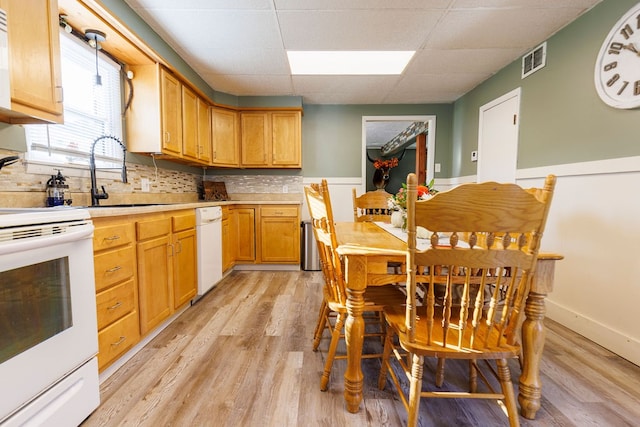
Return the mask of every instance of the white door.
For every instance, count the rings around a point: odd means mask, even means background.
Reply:
[[[519,120],[520,88],[510,92],[491,102],[480,107],[477,176],[477,181],[515,182],[516,176]]]

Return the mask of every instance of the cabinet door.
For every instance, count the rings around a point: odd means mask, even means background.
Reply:
[[[269,117],[268,113],[240,113],[240,120],[241,150],[241,166],[264,167],[270,165],[270,148],[271,144],[270,125]]]
[[[236,261],[246,261],[255,262],[255,208],[234,208],[236,223]]]
[[[12,110],[39,119],[59,123],[63,121],[62,87],[61,78],[58,13],[57,0],[0,0],[0,5],[7,13],[11,88]],[[20,122],[31,122],[27,119]]]
[[[181,88],[182,96],[182,153],[183,157],[196,160],[198,159],[198,132],[199,128],[198,123],[198,96],[189,88],[183,85]]]
[[[212,164],[218,166],[222,166],[239,167],[239,152],[238,129],[237,112],[216,108],[211,108],[212,124],[211,132],[213,153]]]
[[[163,69],[160,69],[161,96],[162,126],[162,136],[163,140],[162,144],[163,150],[170,154],[180,155],[182,148],[182,119],[181,96],[181,84],[178,79],[173,76]]]
[[[271,114],[271,137],[272,145],[271,162],[273,166],[282,167],[301,167],[301,112],[275,112]]]
[[[139,291],[140,319],[140,334],[146,334],[171,314],[173,310],[173,294],[171,285],[172,271],[169,254],[171,239],[170,235],[166,235],[149,240],[137,244]]]
[[[196,234],[195,228],[173,234],[173,259],[174,273],[173,278],[174,300],[174,308],[178,308],[189,301],[196,295],[197,287],[197,266],[196,261],[197,257]]]
[[[260,261],[266,263],[299,263],[300,257],[300,224],[297,209],[296,207],[264,207],[261,209],[260,232]]]
[[[209,164],[211,161],[212,144],[211,137],[211,127],[209,110],[209,106],[203,99],[198,97],[197,108],[197,112],[198,120],[197,118],[198,130],[198,159],[205,164]]]

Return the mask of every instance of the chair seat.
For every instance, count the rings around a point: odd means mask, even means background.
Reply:
[[[437,357],[455,359],[493,359],[514,358],[518,357],[520,347],[506,344],[504,337],[501,345],[493,345],[481,349],[473,347],[470,342],[471,331],[473,327],[471,322],[472,314],[470,314],[466,324],[462,342],[458,346],[459,334],[459,318],[452,316],[450,320],[450,325],[447,337],[447,344],[443,346],[443,329],[435,326],[432,330],[431,344],[428,340],[426,322],[416,322],[415,340],[410,342],[406,329],[406,309],[404,305],[385,306],[384,313],[388,326],[398,335],[400,344],[405,351],[429,357]],[[497,343],[500,332],[497,327],[492,328],[488,340],[483,339],[488,333],[486,325],[483,321],[478,326],[478,336],[483,337],[482,342]],[[427,318],[426,307],[421,306],[416,309],[416,317],[421,318]],[[434,325],[442,325],[442,313],[434,313]]]

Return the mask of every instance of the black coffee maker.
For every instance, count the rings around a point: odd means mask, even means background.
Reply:
[[[69,189],[69,185],[65,184],[66,178],[62,175],[60,170],[58,170],[58,174],[51,176],[47,183],[47,194],[46,203],[47,207],[61,206],[65,205],[71,205],[72,201],[71,199],[65,199],[65,189]]]

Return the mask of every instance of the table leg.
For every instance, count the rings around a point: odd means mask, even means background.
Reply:
[[[534,292],[530,292],[526,302],[525,312],[526,318],[523,323],[522,328],[522,349],[523,353],[522,368],[519,384],[519,394],[518,399],[521,409],[521,415],[528,419],[535,419],[536,413],[540,407],[541,393],[542,387],[539,374],[539,367],[544,345],[545,335],[545,331],[543,322],[545,315],[545,301],[546,294]]]
[[[363,344],[365,323],[362,316],[364,309],[364,291],[366,287],[366,257],[348,256],[345,261],[345,266],[347,286],[347,309],[348,315],[345,325],[345,334],[347,354],[347,368],[344,375],[344,397],[346,402],[347,410],[352,413],[358,412],[363,395],[363,375],[361,367],[361,357]]]

